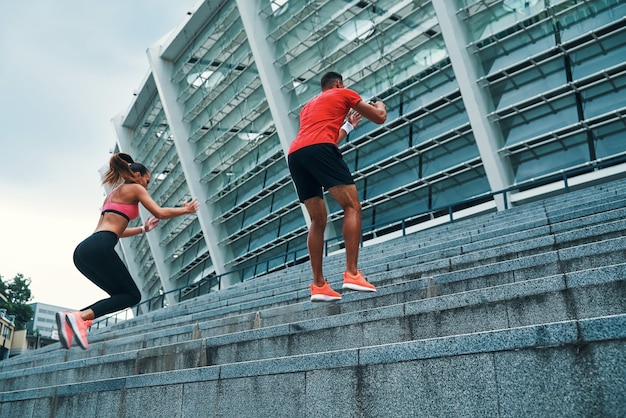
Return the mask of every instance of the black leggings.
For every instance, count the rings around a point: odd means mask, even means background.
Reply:
[[[111,313],[133,306],[139,303],[141,299],[141,294],[126,267],[114,249],[118,241],[117,235],[109,231],[98,231],[87,238],[76,247],[73,258],[76,266],[80,272],[96,285],[110,295],[110,298],[103,299],[83,309],[92,309],[96,318]]]

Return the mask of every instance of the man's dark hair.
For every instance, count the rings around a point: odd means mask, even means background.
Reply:
[[[324,74],[321,79],[321,86],[322,90],[332,87],[332,85],[338,81],[343,81],[342,75],[336,72],[331,71]]]

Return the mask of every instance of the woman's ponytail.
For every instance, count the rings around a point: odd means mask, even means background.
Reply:
[[[132,157],[128,154],[124,153],[118,153],[114,155],[116,155],[121,159],[125,161],[129,164],[135,163]]]
[[[134,173],[138,172],[143,175],[147,174],[147,169],[142,164],[134,162],[134,161],[130,155],[125,153],[116,153],[110,158],[109,169],[106,173],[102,183],[110,185],[112,187],[124,182],[136,183],[137,181]]]

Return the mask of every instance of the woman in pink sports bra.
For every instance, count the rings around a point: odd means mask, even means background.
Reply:
[[[123,153],[117,153],[110,158],[110,166],[102,183],[114,188],[105,199],[100,217],[94,233],[79,244],[74,253],[74,262],[79,271],[110,296],[76,312],[62,312],[55,314],[62,346],[69,349],[72,345],[74,336],[83,350],[88,348],[87,332],[94,319],[138,304],[141,299],[141,294],[128,270],[116,252],[115,247],[119,239],[149,232],[157,226],[160,219],[167,219],[196,212],[199,206],[197,199],[184,203],[182,207],[161,208],[152,198],[147,190],[151,175],[147,168],[142,164],[134,162],[130,155]],[[143,226],[128,228],[128,223],[139,215],[139,202],[153,215],[148,217]]]

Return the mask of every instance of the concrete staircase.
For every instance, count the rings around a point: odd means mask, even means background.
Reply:
[[[62,350],[59,343],[0,363],[0,417],[146,416],[151,417],[519,417],[626,417],[626,180],[619,180],[499,212],[459,221],[362,249],[359,267],[378,288],[376,293],[343,292],[343,299],[336,303],[310,303],[308,286],[312,278],[307,264],[270,274],[90,333],[90,349]],[[327,278],[339,290],[345,257],[341,253],[324,259]]]

